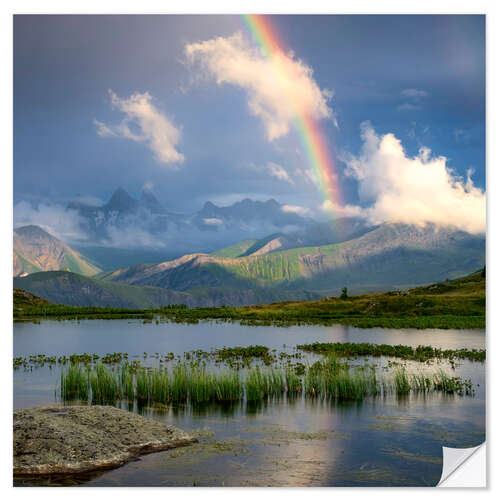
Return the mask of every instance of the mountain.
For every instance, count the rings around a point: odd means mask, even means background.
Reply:
[[[286,234],[282,233],[271,235],[257,241],[239,256],[261,255],[277,251],[301,247],[317,246],[321,246],[345,241],[359,237],[375,228],[362,219],[358,218],[342,218],[326,222],[318,223],[314,223],[297,231]]]
[[[67,245],[37,226],[30,225],[17,228],[14,230],[13,253],[14,276],[19,276],[26,273],[29,274],[40,271],[59,270],[68,270],[89,276],[97,273],[101,270],[90,262],[79,253]]]
[[[445,227],[429,224],[420,227],[397,223],[387,223],[374,227],[357,228],[362,234],[346,241],[324,245],[300,247],[283,250],[268,248],[264,254],[265,246],[282,237],[274,235],[268,238],[267,244],[250,239],[212,254],[194,253],[156,264],[143,264],[101,273],[91,278],[68,272],[42,272],[14,279],[14,287],[22,289],[52,302],[64,304],[138,308],[153,307],[174,303],[183,303],[191,307],[219,306],[223,305],[234,306],[294,300],[310,300],[338,294],[343,286],[347,286],[350,293],[391,290],[395,288],[405,288],[457,278],[484,266],[485,258],[485,235],[472,235],[452,227]]]
[[[213,229],[214,226],[223,225],[227,227],[237,226],[241,224],[246,224],[251,225],[260,221],[266,224],[277,228],[296,227],[301,227],[313,222],[311,219],[305,218],[294,212],[286,211],[285,206],[280,204],[274,199],[270,199],[265,202],[251,200],[247,198],[230,206],[220,207],[210,202],[206,202],[202,209],[191,217],[191,222],[201,229]]]
[[[247,239],[238,243],[224,248],[212,253],[213,256],[221,257],[236,258],[242,256],[245,252],[259,241],[255,239]]]
[[[485,236],[474,236],[452,227],[442,227],[430,224],[421,227],[397,223],[387,223],[373,228],[365,228],[366,232],[347,241],[325,245],[301,247],[284,250],[271,249],[263,253],[257,250],[250,255],[234,258],[196,253],[162,263],[125,268],[99,275],[102,280],[143,286],[147,285],[188,292],[201,287],[220,287],[238,290],[265,287],[276,290],[303,290],[324,295],[337,294],[344,285],[358,291],[380,290],[424,284],[464,275],[483,266],[485,257]]]
[[[75,212],[78,217],[81,232],[87,236],[83,244],[93,247],[140,249],[148,248],[159,250],[163,249],[170,255],[180,255],[190,252],[212,252],[241,240],[262,238],[269,234],[296,231],[314,224],[313,220],[288,210],[286,205],[282,205],[275,200],[254,201],[247,198],[228,206],[218,206],[208,200],[197,212],[183,214],[170,211],[156,198],[150,189],[143,189],[139,199],[132,198],[124,189],[119,188],[113,194],[108,202],[100,206],[90,206],[79,201],[68,204],[67,209]]]
[[[191,307],[214,307],[232,304],[237,305],[249,305],[294,299],[299,300],[312,300],[320,297],[316,294],[303,292],[271,290],[260,287],[253,289],[231,290],[207,287],[198,290],[194,289],[188,293],[173,291],[151,286],[133,286],[125,284],[108,282],[93,278],[85,277],[74,273],[62,271],[38,272],[25,277],[14,277],[14,288],[19,293],[25,291],[56,304],[83,306],[108,307],[140,309],[165,306],[171,304],[185,304]]]
[[[151,190],[147,188],[144,188],[141,194],[141,198],[139,200],[139,205],[149,210],[151,214],[165,214],[167,213],[165,209],[161,204],[156,198]]]

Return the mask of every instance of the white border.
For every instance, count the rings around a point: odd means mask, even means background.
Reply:
[[[487,420],[489,489],[485,490],[473,490],[475,494],[491,494],[497,487],[498,482],[492,472],[498,468],[495,458],[498,442],[497,433],[490,423],[497,421],[498,397],[492,397],[490,389],[493,380],[499,379],[498,369],[499,363],[492,361],[497,354],[497,315],[492,304],[498,300],[498,276],[494,248],[498,248],[498,226],[495,221],[500,215],[500,197],[497,192],[500,165],[498,147],[500,133],[498,122],[500,82],[498,76],[500,27],[497,1],[431,0],[404,2],[394,0],[362,1],[357,0],[331,2],[310,0],[304,1],[288,0],[237,2],[227,0],[166,2],[143,0],[139,2],[90,0],[69,2],[60,0],[33,1],[9,0],[2,3],[0,31],[3,75],[1,79],[2,120],[1,133],[3,162],[0,195],[3,243],[0,247],[2,308],[1,351],[4,356],[2,365],[4,410],[1,419],[1,486],[17,496],[34,496],[48,498],[68,496],[68,489],[11,489],[12,471],[11,411],[12,407],[12,294],[11,289],[12,243],[12,13],[23,13],[154,14],[165,13],[271,13],[394,14],[398,13],[417,14],[487,14],[487,149],[488,224],[487,255],[488,285],[488,416]],[[231,497],[235,495],[251,498],[256,494],[266,496],[294,496],[303,494],[319,496],[348,495],[369,495],[375,499],[404,494],[415,498],[423,493],[421,489],[407,487],[403,492],[398,488],[352,488],[262,489],[245,488],[237,489],[203,489],[203,496]],[[74,496],[119,494],[126,497],[139,494],[191,497],[200,491],[194,488],[171,489],[151,488],[142,491],[135,488],[101,489],[73,488],[70,494]],[[426,494],[469,496],[470,490],[443,489],[426,489]]]

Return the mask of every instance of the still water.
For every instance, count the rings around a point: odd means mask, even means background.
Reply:
[[[444,368],[454,375],[473,380],[476,391],[473,397],[450,396],[442,394],[412,395],[406,398],[388,397],[348,403],[326,403],[305,398],[273,400],[251,407],[240,404],[229,407],[211,406],[195,409],[185,405],[142,409],[142,414],[195,433],[200,442],[194,446],[147,455],[118,469],[81,476],[30,481],[16,480],[15,484],[111,486],[210,486],[388,486],[392,485],[433,486],[440,480],[442,465],[442,447],[475,447],[485,440],[485,364],[461,361],[453,371],[446,361],[430,368]],[[83,321],[43,321],[39,324],[19,323],[14,324],[14,357],[40,353],[57,356],[88,352],[102,355],[113,352],[127,352],[130,358],[143,359],[143,353],[182,353],[195,349],[208,350],[225,346],[246,346],[259,344],[290,353],[297,344],[315,342],[363,342],[410,345],[430,345],[444,349],[485,348],[485,330],[426,330],[362,329],[339,325],[330,326],[250,327],[227,323],[207,322],[188,325],[171,323],[145,324],[140,320],[87,320]],[[14,408],[51,404],[56,400],[54,390],[60,373],[59,367],[46,367],[14,371]],[[379,365],[387,364],[388,358],[374,360]]]

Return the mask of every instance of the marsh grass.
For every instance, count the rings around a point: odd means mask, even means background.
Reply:
[[[409,393],[411,389],[410,377],[408,375],[406,371],[403,367],[398,367],[395,371],[393,378],[394,382],[395,390],[398,395],[404,395]]]
[[[80,364],[71,364],[64,368],[60,381],[59,396],[64,401],[90,399],[93,404],[112,403],[121,400],[128,400],[129,404],[135,400],[140,404],[150,403],[203,405],[209,403],[229,403],[245,400],[249,403],[266,402],[269,398],[292,397],[303,393],[307,397],[336,401],[361,400],[379,395],[395,394],[402,397],[411,393],[436,391],[450,394],[471,395],[475,392],[470,381],[448,375],[443,369],[430,374],[408,372],[404,366],[397,366],[391,374],[378,376],[374,366],[350,366],[346,361],[330,356],[326,360],[318,361],[306,368],[303,375],[298,375],[295,370],[255,366],[243,371],[233,370],[209,371],[203,366],[184,363],[178,363],[170,369],[137,367],[127,362],[118,367],[109,367],[100,363],[84,367]]]
[[[87,401],[89,396],[89,374],[87,370],[80,365],[70,365],[67,370],[63,371],[60,378],[60,392],[62,400],[80,400]]]
[[[89,370],[89,375],[88,377],[91,390],[91,395],[92,403],[96,404],[101,403],[110,403],[122,398],[120,378],[118,372],[112,369],[109,369],[100,363],[97,363],[93,369]]]

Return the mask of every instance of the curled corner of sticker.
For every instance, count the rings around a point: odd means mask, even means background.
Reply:
[[[442,447],[443,451],[443,466],[441,478],[437,486],[440,487],[475,487],[477,488],[486,487],[486,446],[483,442],[481,445],[469,448],[456,448]]]

